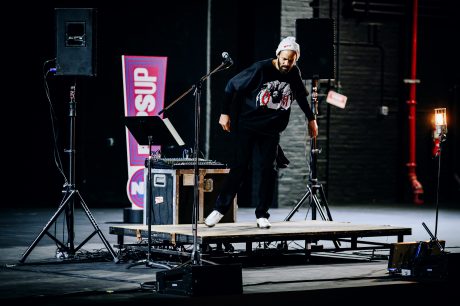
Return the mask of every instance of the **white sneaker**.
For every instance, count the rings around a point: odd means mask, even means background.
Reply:
[[[257,221],[257,225],[258,227],[263,229],[267,229],[271,227],[271,225],[267,218],[258,218]]]
[[[215,210],[211,212],[205,220],[204,222],[208,227],[212,227],[216,225],[222,218],[224,215],[219,212],[220,211]]]

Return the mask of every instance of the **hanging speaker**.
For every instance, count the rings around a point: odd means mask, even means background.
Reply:
[[[56,75],[81,76],[96,76],[96,10],[92,8],[55,8],[56,44]]]
[[[296,19],[296,40],[300,47],[300,53],[301,55],[297,64],[300,69],[304,79],[310,79],[314,78],[323,79],[335,79],[335,58],[334,35],[335,31],[334,20],[329,18],[310,18],[308,19]]]

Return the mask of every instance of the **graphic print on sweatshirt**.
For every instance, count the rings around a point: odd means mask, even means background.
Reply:
[[[291,104],[292,100],[292,92],[289,83],[283,82],[277,80],[263,84],[256,98],[256,107],[265,107],[276,110],[281,108],[285,110],[289,108]]]

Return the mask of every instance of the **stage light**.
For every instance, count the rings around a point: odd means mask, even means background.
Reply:
[[[446,134],[447,132],[447,123],[446,108],[435,108],[435,119],[436,133],[441,136]]]
[[[447,128],[447,123],[446,108],[435,108],[434,111],[434,119],[433,142],[433,152],[432,150],[433,157],[437,157],[440,153],[441,149],[441,143],[445,141],[446,140]]]

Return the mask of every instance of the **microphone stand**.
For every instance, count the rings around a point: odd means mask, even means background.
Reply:
[[[204,294],[211,286],[213,294],[242,294],[242,270],[240,265],[225,267],[209,261],[202,260],[198,246],[197,231],[199,196],[199,142],[200,120],[200,103],[202,83],[215,72],[229,68],[233,63],[228,54],[225,52],[221,54],[224,62],[215,69],[201,78],[191,89],[181,96],[182,97],[188,92],[194,90],[195,100],[195,143],[194,190],[193,217],[193,249],[190,260],[179,265],[170,270],[156,272],[157,290],[160,293],[187,295],[191,296]],[[225,284],[225,286],[212,286],[214,284]],[[203,265],[202,262],[206,262],[210,265]]]
[[[440,139],[439,143],[439,147],[435,155],[438,159],[437,177],[436,186],[436,202],[435,225],[435,229],[434,236],[424,222],[421,223],[425,229],[430,236],[432,242],[436,243],[436,244],[441,252],[444,252],[444,247],[440,243],[438,239],[438,224],[439,202],[439,196],[440,182],[441,160],[442,146],[446,139],[447,135],[447,129],[440,127],[439,138]]]
[[[446,139],[446,133],[442,130],[441,129],[439,148],[437,154],[436,154],[438,158],[438,165],[436,189],[436,209],[435,228],[435,232],[434,236],[437,240],[438,225],[438,221],[439,201],[439,193],[440,181],[441,161],[441,156],[442,148],[443,144]]]
[[[225,51],[222,55],[224,61],[219,66],[207,74],[201,77],[199,81],[191,87],[165,108],[157,114],[160,115],[169,109],[189,93],[193,90],[195,98],[195,112],[194,147],[195,160],[194,167],[194,201],[192,211],[192,222],[193,248],[190,260],[176,267],[178,268],[191,262],[194,265],[201,265],[202,260],[198,248],[197,238],[198,222],[199,189],[199,145],[200,123],[200,107],[201,91],[203,82],[207,80],[210,76],[219,71],[230,68],[234,63]]]

